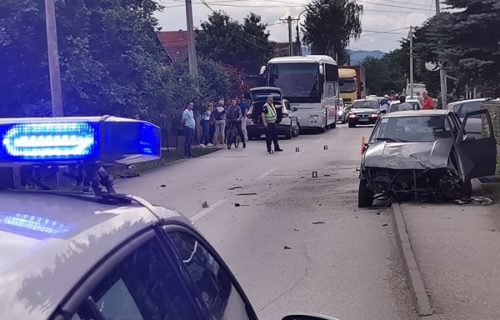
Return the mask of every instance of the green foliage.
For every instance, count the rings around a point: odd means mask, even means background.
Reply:
[[[58,34],[65,115],[78,114],[90,115],[99,114],[111,114],[129,116],[137,114],[149,115],[162,109],[165,98],[165,84],[163,80],[162,68],[166,63],[166,55],[156,37],[155,30],[157,22],[153,15],[160,7],[155,0],[146,0],[133,2],[122,0],[79,0],[67,1],[57,0],[56,5]],[[0,28],[0,69],[6,71],[7,77],[0,78],[0,99],[3,103],[0,107],[0,115],[23,115],[24,106],[30,106],[30,114],[38,111],[32,106],[40,106],[40,114],[47,112],[44,106],[50,99],[47,59],[44,6],[43,1],[20,0],[5,0],[0,3],[0,25],[9,27]]]
[[[214,12],[207,20],[201,24],[202,30],[197,31],[197,48],[199,53],[205,57],[221,63],[234,66],[241,69],[248,74],[257,74],[260,67],[272,56],[273,50],[273,45],[269,40],[269,33],[266,29],[266,25],[261,22],[261,17],[252,13],[247,16],[242,24],[232,19],[225,12]]]
[[[351,0],[315,0],[306,6],[306,10],[305,21],[303,27],[303,39],[305,43],[312,45],[312,54],[325,54],[334,57],[337,55],[340,63],[345,63],[347,59],[346,48],[352,38],[359,38],[362,32],[361,23],[361,15],[364,7]]]
[[[446,69],[455,76],[459,78],[459,84],[478,85],[483,86],[486,94],[497,96],[500,92],[500,32],[500,2],[496,0],[448,0],[447,4],[462,11],[443,13],[427,21],[423,27],[417,31],[416,48],[423,58],[435,61],[440,60],[446,62]]]

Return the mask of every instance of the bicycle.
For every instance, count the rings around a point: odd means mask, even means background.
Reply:
[[[227,132],[226,141],[228,150],[230,150],[233,144],[234,144],[235,149],[239,147],[240,140],[240,137],[238,133],[238,129],[237,126],[238,122],[230,122],[229,127]]]

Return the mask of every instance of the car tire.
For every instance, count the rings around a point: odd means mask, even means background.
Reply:
[[[319,129],[318,127],[318,133],[325,133],[326,129],[324,127],[320,127]]]
[[[293,137],[298,137],[300,134],[300,126],[301,125],[297,124],[297,128],[293,130]]]
[[[355,128],[356,126],[357,125],[353,123],[349,123],[348,126],[350,128]]]
[[[463,183],[462,184],[461,188],[462,194],[462,196],[466,198],[470,198],[472,195],[472,186],[470,178],[469,180]]]
[[[337,121],[336,120],[333,124],[332,123],[330,127],[333,129],[335,129],[337,125]]]
[[[358,193],[358,207],[360,208],[364,208],[371,207],[373,203],[374,199],[374,195],[373,191],[368,188],[367,185],[367,180],[365,179],[360,179]]]
[[[293,132],[291,124],[288,128],[286,133],[285,134],[285,138],[288,140],[292,139],[293,135]]]

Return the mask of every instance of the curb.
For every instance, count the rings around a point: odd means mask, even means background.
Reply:
[[[391,214],[395,233],[398,246],[402,259],[404,271],[407,277],[409,285],[409,288],[414,298],[419,316],[429,316],[433,314],[433,310],[426,291],[422,277],[415,259],[414,253],[412,249],[405,221],[399,203],[393,203],[391,207]]]

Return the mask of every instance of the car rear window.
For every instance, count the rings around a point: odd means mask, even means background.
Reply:
[[[355,101],[352,106],[353,109],[369,108],[372,109],[379,109],[379,106],[378,101],[374,100],[367,100],[363,101]]]
[[[452,136],[450,125],[445,116],[413,116],[409,117],[387,117],[382,119],[375,128],[372,136],[370,142],[384,141],[391,142],[432,142],[440,138],[451,138]]]
[[[465,118],[465,115],[470,112],[477,111],[479,111],[481,107],[481,102],[477,101],[478,102],[470,102],[462,104],[461,109],[460,107],[457,113],[457,114],[461,119]],[[480,118],[480,116],[479,114],[471,117],[472,118]]]

